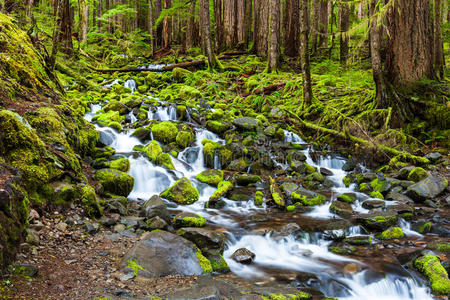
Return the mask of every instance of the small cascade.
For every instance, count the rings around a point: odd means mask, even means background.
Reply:
[[[131,124],[135,123],[137,120],[136,116],[134,115],[133,111],[130,111],[129,115],[128,113],[128,117],[129,119]]]
[[[407,221],[402,218],[399,218],[399,226],[403,231],[406,236],[422,238],[423,236],[423,235],[411,229],[411,225],[410,222]]]
[[[114,80],[109,83],[108,83],[104,85],[103,86],[107,88],[111,88],[113,86],[120,83],[121,79],[114,79]]]
[[[161,106],[157,107],[155,112],[154,112],[150,109],[148,112],[148,119],[152,120],[169,121],[175,121],[177,120],[177,116],[176,107],[171,105],[172,106]]]
[[[285,139],[284,139],[286,143],[304,144],[306,143],[296,134],[292,132],[285,130],[284,129],[284,133]]]
[[[133,94],[137,89],[137,84],[135,80],[133,79],[127,79],[124,84],[124,87],[129,88],[131,90],[131,94]]]
[[[215,153],[214,158],[214,169],[220,169],[222,168],[221,165],[219,157],[217,153]]]

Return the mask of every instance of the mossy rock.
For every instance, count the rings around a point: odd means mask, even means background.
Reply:
[[[120,133],[122,130],[122,125],[118,122],[109,122],[107,126],[114,129],[118,132]]]
[[[141,128],[138,128],[133,132],[131,136],[138,138],[141,142],[143,142],[149,139],[151,131],[147,128],[143,127],[139,127]]]
[[[181,147],[183,149],[187,147],[193,142],[194,138],[192,133],[188,131],[179,131],[176,137],[176,141],[177,145]]]
[[[197,89],[193,87],[187,85],[183,85],[180,89],[179,92],[179,96],[183,99],[197,98],[201,98],[201,92]]]
[[[206,224],[206,219],[203,217],[197,214],[189,212],[184,212],[177,215],[173,218],[173,222],[174,226],[179,228],[184,227],[204,227]]]
[[[222,273],[226,273],[230,271],[230,269],[226,261],[222,255],[218,254],[213,254],[215,255],[207,255],[206,258],[210,261],[212,268],[214,272]]]
[[[102,185],[104,192],[109,192],[121,196],[127,197],[133,189],[134,183],[134,178],[128,174],[124,172],[118,170],[110,169],[101,169],[96,172],[94,178]]]
[[[172,69],[172,75],[174,79],[178,82],[184,82],[185,78],[191,76],[192,74],[192,72],[188,70],[181,68],[177,68],[179,67]]]
[[[410,171],[408,175],[407,180],[415,182],[418,182],[428,177],[428,175],[427,171],[420,167],[415,167]]]
[[[372,198],[376,198],[379,199],[384,200],[384,198],[383,194],[380,193],[382,192],[376,191],[372,191],[371,193],[370,191],[370,195]]]
[[[355,196],[352,194],[344,193],[346,194],[342,194],[337,197],[337,200],[343,202],[351,204],[355,202],[356,200]]]
[[[372,237],[368,235],[362,235],[360,236],[354,236],[346,238],[344,241],[352,245],[370,245],[372,241]]]
[[[164,198],[175,202],[179,204],[191,204],[195,202],[199,199],[199,194],[198,190],[194,187],[188,178],[184,177],[176,182],[168,189],[162,192],[160,196]]]
[[[119,112],[120,115],[124,115],[128,113],[130,110],[126,105],[120,102],[116,101],[112,101],[105,105],[102,110],[103,112],[107,112],[112,111]]]
[[[178,130],[177,126],[173,123],[169,121],[166,121],[153,125],[151,129],[155,140],[168,144],[168,143],[175,142],[179,131]]]
[[[414,263],[415,267],[426,276],[427,276],[430,281],[433,292],[438,295],[446,295],[450,293],[450,282],[447,271],[445,269],[441,264],[438,257],[433,255],[425,255],[416,259]]]
[[[110,123],[115,122],[120,123],[124,121],[125,120],[125,116],[121,116],[119,112],[110,110],[112,111],[105,112],[95,116],[92,119],[92,121],[97,123],[103,126],[108,126]]]
[[[320,194],[314,193],[308,191],[308,193],[302,192],[301,193],[299,189],[291,194],[291,199],[295,202],[299,202],[307,206],[314,206],[324,204],[326,201],[326,197]]]
[[[252,184],[255,184],[262,181],[261,177],[257,175],[241,174],[235,174],[234,177],[235,180],[238,185],[245,186]]]
[[[229,125],[218,121],[212,120],[208,121],[207,121],[206,125],[207,129],[215,133],[220,134],[221,134],[228,130],[230,127]]]
[[[92,186],[88,185],[85,185],[81,190],[81,196],[80,201],[87,214],[92,218],[96,217],[100,217],[102,214],[103,210],[97,197],[95,190]]]
[[[166,153],[162,153],[157,156],[156,161],[157,164],[166,167],[167,169],[174,170],[175,170],[170,154]]]
[[[217,189],[209,199],[209,202],[213,202],[212,203],[216,202],[225,195],[232,190],[234,186],[232,182],[228,181],[222,181],[218,184],[218,188]]]
[[[217,186],[222,180],[223,182],[224,175],[222,170],[218,169],[209,169],[202,172],[196,176],[197,179],[202,182],[213,186]]]
[[[377,238],[385,240],[394,239],[403,238],[404,236],[403,230],[399,227],[390,227],[377,236]]]
[[[254,204],[257,206],[262,206],[263,202],[263,192],[261,191],[256,191],[255,193],[254,200]]]
[[[163,153],[162,149],[160,145],[156,140],[152,140],[149,144],[142,149],[142,151],[152,162],[156,163],[156,160],[159,155]]]
[[[395,225],[397,221],[397,215],[395,212],[387,211],[385,212],[376,212],[369,214],[360,214],[357,219],[360,222],[364,225],[369,229],[377,230],[379,231],[383,231],[390,227]]]

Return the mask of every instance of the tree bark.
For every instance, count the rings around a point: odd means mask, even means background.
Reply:
[[[148,0],[148,17],[147,21],[148,31],[151,37],[151,53],[152,57],[154,55],[155,47],[155,32],[153,29],[153,2],[152,0]]]
[[[442,79],[444,75],[444,64],[445,64],[443,48],[442,33],[442,16],[443,6],[441,0],[435,0],[434,5],[434,14],[433,23],[434,21],[433,27],[434,31],[433,36],[434,62],[434,72],[438,79]]]
[[[261,56],[266,57],[267,55],[268,43],[268,28],[269,14],[268,10],[269,6],[269,0],[255,0],[255,14],[254,37],[254,47],[253,51],[257,54]]]
[[[390,8],[387,17],[387,22],[389,37],[387,41],[386,58],[386,69],[389,81],[401,88],[409,88],[418,81],[426,78],[430,79],[434,78],[433,69],[432,45],[432,40],[433,34],[431,30],[429,0],[398,0],[394,6]]]
[[[79,30],[80,42],[82,43],[86,43],[87,41],[88,28],[89,18],[89,6],[86,0],[80,0],[78,1],[79,7]]]
[[[171,36],[172,18],[170,17],[165,17],[163,21],[163,41],[162,48],[167,50],[170,49],[171,40]],[[172,1],[170,0],[164,0],[164,4],[163,9],[168,9],[172,7]]]
[[[27,3],[25,8],[26,10],[26,16],[29,20],[31,18],[31,14],[34,2],[34,0],[27,0]]]
[[[217,59],[213,51],[210,32],[210,21],[209,4],[209,0],[199,0],[199,24],[200,28],[203,47],[205,52],[205,56],[207,56],[208,60],[208,65],[210,71],[218,67],[220,68],[220,64]]]
[[[245,0],[245,6],[244,25],[244,35],[243,39],[245,47],[247,50],[250,42],[252,19],[252,0]]]
[[[270,73],[277,70],[279,68],[280,52],[280,47],[279,43],[280,39],[280,0],[270,0],[269,23],[269,38],[268,59],[267,72]]]
[[[193,47],[195,38],[194,36],[195,28],[195,9],[196,1],[193,1],[191,4],[189,13],[190,13],[189,19],[187,27],[186,36],[186,49],[189,49]]]
[[[300,36],[300,26],[299,22],[300,20],[299,13],[300,15],[299,0],[286,0],[286,16],[285,14],[286,21],[285,46],[285,54],[291,57],[298,56],[299,52]]]
[[[61,15],[62,7],[61,1],[63,0],[59,0],[55,1],[55,8],[54,27],[52,41],[52,49],[47,65],[51,73],[53,71],[55,67],[56,59],[59,48],[60,39],[61,27],[61,19],[62,21]]]
[[[237,4],[235,0],[223,0],[223,16],[224,32],[225,44],[226,48],[234,47],[237,43]]]
[[[348,40],[349,20],[349,5],[346,3],[342,3],[340,6],[339,10],[340,36],[340,62],[342,66],[346,65],[346,60],[347,62],[349,48],[348,45]]]
[[[63,47],[64,52],[68,54],[72,54],[73,52],[72,33],[72,22],[73,24],[72,14],[70,8],[69,0],[63,0],[61,8],[61,29],[60,40]]]
[[[319,30],[319,25],[320,9],[320,5],[319,0],[313,0],[312,3],[312,49],[313,53],[317,53],[317,42]]]
[[[225,37],[224,28],[224,22],[223,7],[224,5],[223,0],[214,0],[214,9],[215,25],[216,49],[220,51],[226,48],[225,44],[224,35]]]
[[[310,105],[312,101],[312,96],[311,77],[310,73],[309,50],[309,45],[308,47],[309,39],[309,34],[310,30],[308,25],[310,16],[308,12],[308,8],[309,0],[301,0],[300,8],[301,20],[300,45],[300,56],[302,69],[303,89],[303,107]]]
[[[324,49],[328,47],[328,27],[329,23],[328,21],[329,17],[328,12],[328,1],[326,0],[319,0],[319,8],[320,6],[319,13],[319,43],[318,41],[319,48],[323,48]]]

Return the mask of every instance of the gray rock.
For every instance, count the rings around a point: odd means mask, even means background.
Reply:
[[[169,211],[168,213],[167,207],[163,200],[157,195],[154,195],[147,201],[145,203],[142,207],[142,210],[141,215],[147,218],[148,219],[150,219],[157,216],[168,222],[170,221]]]
[[[414,200],[414,201],[419,202],[425,201],[427,199],[432,199],[439,195],[446,189],[448,185],[448,181],[444,178],[430,176],[430,177],[422,180],[412,185],[407,188],[406,195]]]
[[[409,174],[414,168],[414,166],[408,166],[400,169],[398,174],[397,177],[398,179],[405,180],[407,179]]]
[[[320,173],[325,176],[329,176],[333,175],[333,172],[328,169],[324,168],[320,168]]]
[[[429,159],[431,162],[435,162],[442,158],[442,155],[441,154],[437,152],[432,152],[434,153],[431,153],[425,156],[425,158]]]
[[[299,187],[299,185],[293,182],[285,182],[280,185],[280,189],[284,192],[286,196],[290,198],[291,194],[296,191]]]
[[[362,203],[363,208],[369,209],[380,208],[384,208],[386,206],[386,202],[382,200],[367,200]]]
[[[146,233],[133,249],[126,254],[120,265],[121,270],[126,268],[130,259],[139,265],[145,270],[139,270],[139,275],[151,278],[177,274],[184,275],[201,275],[211,271],[209,269],[202,269],[202,263],[206,260],[201,254],[196,246],[191,242],[178,235],[163,231],[155,231]],[[204,260],[201,263],[200,259]]]
[[[197,245],[200,249],[205,255],[222,254],[224,249],[226,239],[224,234],[220,232],[203,228],[182,228],[177,231],[177,234],[192,242]]]
[[[269,114],[269,117],[274,118],[280,118],[282,117],[284,113],[283,110],[278,107],[274,107],[276,108],[272,108]]]
[[[333,201],[330,206],[329,209],[331,212],[335,213],[340,216],[345,217],[351,217],[353,213],[353,210],[350,204],[344,202],[338,201]]]
[[[231,258],[237,262],[244,264],[250,264],[253,260],[255,258],[255,254],[249,250],[245,248],[241,248],[237,250],[231,255]]]
[[[354,236],[346,238],[345,241],[346,242],[352,245],[370,245],[372,241],[372,240],[371,236],[367,235],[361,235],[359,236]]]
[[[233,125],[234,125],[239,129],[249,131],[255,131],[258,125],[258,121],[256,119],[247,117],[239,117],[241,118],[237,118],[232,121]]]
[[[375,212],[367,214],[362,214],[357,217],[357,221],[364,225],[369,229],[377,230],[379,231],[383,231],[390,227],[395,225],[397,221],[397,214],[393,211],[388,211],[384,212]]]
[[[38,267],[34,265],[30,264],[18,264],[13,266],[13,273],[17,275],[20,275],[30,277],[36,277],[38,273]]]
[[[99,224],[97,223],[95,223],[87,221],[85,223],[85,229],[88,234],[94,234],[98,232],[99,230]]]
[[[398,192],[392,191],[391,191],[386,195],[385,199],[388,200],[390,200],[402,202],[409,203],[413,202],[412,199],[405,195]]]
[[[147,228],[151,230],[160,229],[164,230],[168,228],[168,223],[163,219],[158,216],[155,216],[147,221],[146,224],[147,224]]]

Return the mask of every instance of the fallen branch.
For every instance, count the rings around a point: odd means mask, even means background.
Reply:
[[[241,97],[245,98],[246,97],[253,94],[262,94],[266,95],[271,93],[282,88],[287,84],[285,83],[279,83],[281,84],[277,84],[269,86],[262,88],[257,88],[254,90],[250,92],[242,94]]]

